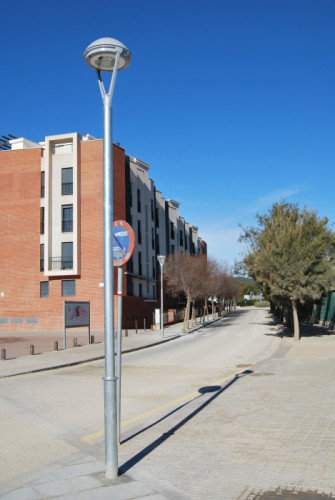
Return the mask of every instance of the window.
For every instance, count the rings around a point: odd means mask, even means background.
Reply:
[[[45,173],[43,170],[41,173],[41,198],[44,198],[45,196]]]
[[[42,207],[40,209],[40,234],[42,234],[43,236],[45,228],[44,227],[45,213],[45,209],[46,208]]]
[[[70,296],[75,296],[75,280],[62,280],[62,295],[63,297]]]
[[[184,231],[180,230],[180,246],[183,246],[183,232]]]
[[[153,227],[151,233],[152,233],[151,237],[152,235],[152,250],[156,249],[155,248],[155,239],[154,234],[154,230]]]
[[[141,222],[142,221],[138,220],[138,244],[141,244],[142,242],[141,227]]]
[[[148,205],[145,205],[145,233],[148,233]]]
[[[73,144],[71,143],[67,143],[63,144],[55,144],[53,147],[53,154],[68,154],[73,152]]]
[[[133,273],[133,260],[131,257],[130,259],[127,263],[127,272],[129,273]]]
[[[62,208],[62,232],[72,232],[73,230],[73,205],[63,205]]]
[[[129,206],[132,207],[132,184],[130,181],[129,186]]]
[[[173,245],[171,245],[171,254],[173,255],[175,252],[175,246]]]
[[[142,285],[140,282],[139,287],[139,297],[142,297],[142,293],[143,295],[142,290]]]
[[[156,253],[159,254],[160,254],[160,247],[159,236],[160,235],[156,234]]]
[[[137,208],[138,212],[141,212],[141,194],[140,189],[137,189]]]
[[[157,206],[155,209],[155,220],[156,224],[155,224],[158,229],[159,225],[159,214]]]
[[[175,232],[173,222],[170,222],[170,235],[171,239],[174,239],[175,237]]]
[[[155,258],[156,257],[152,256],[152,274],[153,278],[156,278],[155,265]]]
[[[44,271],[44,244],[41,244],[40,247],[40,271]]]
[[[142,276],[142,254],[140,251],[138,254],[138,263],[139,275]]]
[[[154,221],[154,201],[155,200],[151,199],[151,220]]]
[[[73,194],[73,168],[63,168],[62,171],[62,195],[68,195]]]
[[[69,269],[73,269],[73,242],[62,242],[62,256],[61,269],[64,270]]]
[[[49,295],[49,281],[44,281],[40,282],[40,297],[48,297]]]

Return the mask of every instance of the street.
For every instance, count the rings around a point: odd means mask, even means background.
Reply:
[[[244,369],[239,368],[256,362],[274,347],[274,337],[265,335],[269,330],[267,316],[262,310],[240,311],[238,316],[223,319],[213,325],[168,343],[123,356],[122,381],[122,421],[128,425],[122,425],[122,435],[128,435],[165,413],[167,408],[172,410],[183,401],[193,400],[199,388],[219,384],[222,379]],[[97,440],[90,438],[101,434],[104,426],[103,391],[104,360],[73,367],[32,375],[1,380],[1,423],[2,435],[1,464],[1,479],[4,481],[74,452],[76,447]],[[139,418],[144,412],[149,412],[150,416]],[[103,438],[97,449],[102,450]]]
[[[268,311],[252,309],[237,312],[191,334],[182,335],[180,339],[122,356],[122,413],[121,444],[119,448],[120,482],[143,481],[161,494],[158,498],[203,498],[218,499],[257,498],[250,493],[260,491],[265,487],[305,487],[309,490],[316,483],[328,494],[334,478],[334,437],[330,418],[334,405],[334,384],[329,383],[334,374],[334,365],[329,346],[318,341],[325,348],[318,351],[324,368],[319,380],[320,360],[316,358],[314,345],[308,344],[306,354],[302,357],[301,350],[306,344],[293,345],[291,339],[280,339]],[[40,471],[89,456],[104,463],[104,435],[103,386],[104,360],[61,369],[0,380],[1,428],[1,483],[7,485],[3,491],[8,491],[8,483],[21,485],[25,477],[39,477]],[[307,371],[304,366],[311,349],[313,354]],[[334,351],[334,338],[326,340]],[[106,498],[88,495],[79,498]],[[317,435],[322,427],[320,441]]]

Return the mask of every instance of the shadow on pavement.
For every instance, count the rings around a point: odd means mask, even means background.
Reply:
[[[119,475],[123,475],[162,444],[166,441],[194,417],[204,409],[226,390],[238,380],[254,372],[251,370],[246,370],[236,375],[230,382],[229,382],[222,387],[220,386],[210,386],[199,388],[198,391],[200,395],[180,406],[155,422],[123,441],[123,443],[135,437],[153,427],[192,402],[206,394],[213,392],[216,393],[208,399],[186,417],[168,431],[163,434],[157,439],[151,443],[133,457],[123,464],[119,469]]]
[[[320,325],[312,324],[306,321],[302,321],[299,323],[300,329],[300,337],[315,337],[330,336],[335,335],[335,331],[326,327]],[[272,333],[267,333],[264,335],[284,338],[293,338],[294,335],[293,328],[292,329],[278,322],[277,324],[278,332]]]
[[[284,500],[319,500],[334,499],[334,496],[331,494],[318,493],[315,491],[300,491],[295,489],[291,490],[283,489],[280,487],[275,490],[269,491],[263,491],[256,493],[253,491],[245,500],[274,500],[280,497]]]

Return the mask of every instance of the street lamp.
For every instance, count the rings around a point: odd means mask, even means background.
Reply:
[[[103,220],[104,242],[104,317],[105,339],[105,375],[104,379],[105,429],[105,472],[106,478],[116,480],[118,473],[116,404],[115,350],[114,345],[114,295],[113,264],[113,171],[112,148],[112,119],[111,106],[117,71],[125,68],[130,64],[131,54],[125,45],[113,38],[101,38],[90,44],[84,52],[84,57],[88,65],[96,71],[104,108],[104,131],[103,154]],[[106,93],[100,72],[113,72],[108,93]]]
[[[167,256],[162,255],[158,255],[157,258],[159,262],[161,269],[161,312],[160,316],[161,322],[161,328],[162,336],[164,339],[164,328],[163,309],[163,268],[165,263],[166,257]]]

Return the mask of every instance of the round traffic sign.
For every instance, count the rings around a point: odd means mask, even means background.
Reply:
[[[135,237],[134,232],[132,228],[127,222],[119,220],[113,222],[113,262],[114,266],[121,266],[125,264],[132,256],[135,244]]]

